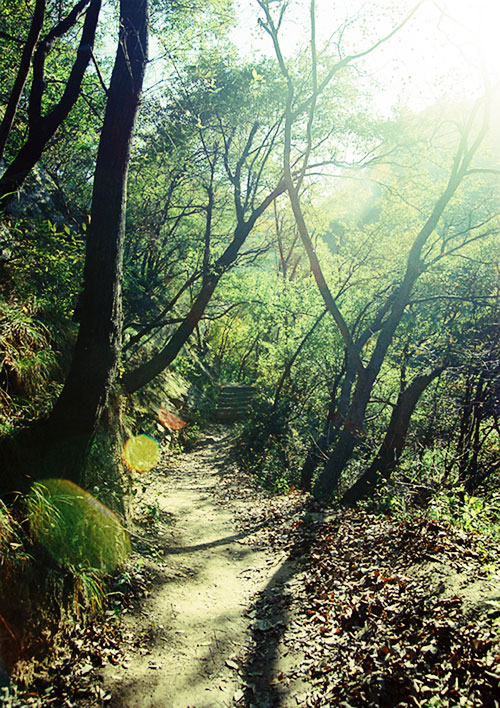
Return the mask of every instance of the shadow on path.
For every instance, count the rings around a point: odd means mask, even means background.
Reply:
[[[309,514],[315,509],[315,502],[311,500],[303,511],[294,542],[287,557],[273,575],[264,589],[257,596],[252,606],[254,617],[252,629],[252,649],[243,668],[243,677],[246,687],[243,705],[247,708],[275,708],[296,705],[282,702],[290,695],[285,685],[280,683],[279,676],[280,645],[287,628],[289,620],[289,608],[291,597],[287,585],[303,568],[305,558],[309,555],[312,544],[327,513],[314,513],[314,522]]]
[[[262,529],[270,527],[277,522],[272,518],[256,524],[248,529],[238,533],[218,539],[214,541],[188,546],[172,547],[166,547],[162,550],[165,555],[176,555],[204,550],[233,543],[248,537]],[[293,510],[282,518],[292,518],[297,516],[297,510]]]
[[[160,677],[147,681],[151,673],[147,658],[137,664],[133,681],[128,670],[118,687],[114,681],[112,706],[116,708],[130,705],[156,707],[180,706],[185,694],[193,704],[202,707],[232,705],[231,697],[221,693],[216,702],[206,693],[200,704],[200,692],[222,679],[237,686],[233,665],[246,655],[246,661],[241,670],[244,695],[235,699],[234,705],[258,708],[291,707],[285,700],[286,688],[275,679],[282,669],[282,651],[280,646],[287,627],[290,598],[288,583],[301,568],[323,519],[323,514],[314,513],[318,508],[315,502],[301,499],[292,509],[282,508],[280,515],[270,507],[269,517],[262,520],[256,519],[253,505],[268,504],[256,484],[235,466],[230,436],[216,441],[206,439],[171,471],[167,471],[167,479],[163,482],[167,487],[181,489],[189,498],[191,491],[184,483],[186,475],[195,483],[192,490],[194,500],[201,494],[196,513],[206,522],[203,499],[205,495],[224,498],[228,491],[227,510],[232,517],[232,499],[248,507],[249,514],[241,519],[248,527],[232,533],[234,527],[219,528],[214,540],[197,543],[191,531],[198,528],[203,539],[203,524],[194,523],[186,536],[186,523],[176,532],[176,514],[163,527],[166,537],[158,533],[158,525],[136,536],[138,543],[150,546],[159,562],[152,570],[155,582],[147,589],[148,600],[139,601],[145,617],[140,621],[142,636],[149,638],[144,648],[163,663]],[[245,598],[246,612],[231,607],[232,597],[225,606],[214,605],[215,625],[221,635],[212,637],[211,623],[203,624],[202,618],[223,585],[227,593],[224,568],[232,566],[225,554],[220,576],[216,575],[213,585],[204,583],[207,570],[212,573],[218,555],[203,552],[226,547],[248,538],[249,542],[228,551],[246,567],[252,566],[252,560],[246,561],[247,554],[262,553],[262,539],[257,537],[254,547],[251,536],[268,528],[273,535],[273,526],[278,534],[287,537],[289,528],[293,540],[288,555],[250,605]],[[191,627],[183,614],[182,598],[193,595],[193,602],[203,599],[200,608],[199,637],[186,643],[184,637]],[[168,595],[160,623],[164,628],[159,632],[154,628],[158,623],[158,603],[167,586],[172,586],[172,601]],[[134,703],[138,684],[149,692],[145,703]],[[202,485],[208,471],[217,483],[208,487]],[[171,696],[172,685],[177,689],[177,700]],[[253,617],[252,626],[245,616],[248,611]],[[181,616],[185,624],[178,624]],[[239,569],[235,577],[242,575]]]

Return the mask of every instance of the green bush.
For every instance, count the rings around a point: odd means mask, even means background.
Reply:
[[[240,443],[237,449],[239,458],[246,469],[257,477],[264,488],[276,493],[286,492],[292,485],[297,485],[301,466],[305,457],[307,438],[302,427],[294,417],[293,405],[284,403],[273,409],[271,402],[262,397],[254,402],[252,413],[243,425],[240,434]]]

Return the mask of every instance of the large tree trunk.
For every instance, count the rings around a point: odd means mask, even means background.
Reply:
[[[428,385],[443,371],[444,367],[440,367],[427,374],[417,376],[406,389],[401,392],[396,405],[393,410],[387,431],[381,446],[368,470],[363,473],[353,486],[344,493],[343,500],[344,504],[353,504],[370,494],[381,477],[388,479],[398,462],[404,447],[411,418],[420,397]]]
[[[79,97],[82,80],[91,57],[101,4],[101,0],[81,0],[66,17],[39,44],[33,60],[33,77],[28,110],[28,137],[16,157],[6,170],[0,180],[0,212],[4,211],[23,184],[26,178],[40,159],[44,150],[60,125],[66,118]],[[75,24],[86,5],[88,5],[76,58],[60,100],[46,116],[41,114],[42,98],[45,86],[44,66],[46,57],[52,43]]]
[[[346,350],[345,371],[338,400],[335,393],[342,376],[342,372],[337,376],[333,386],[324,429],[317,442],[312,443],[301,472],[301,488],[310,491],[314,473],[320,462],[328,459],[328,452],[337,442],[348,414],[351,400],[352,389],[356,380],[356,369],[353,361]],[[393,295],[392,293],[378,310],[370,325],[363,330],[357,338],[355,344],[356,348],[360,352],[374,334],[381,329],[384,319],[392,304]]]
[[[358,376],[356,386],[348,412],[344,420],[335,445],[325,465],[314,486],[314,495],[318,498],[325,499],[330,498],[336,489],[342,472],[349,461],[356,446],[363,436],[363,427],[367,408],[376,376],[375,370],[368,369],[363,376]]]
[[[78,482],[82,465],[115,377],[121,345],[121,284],[127,177],[130,147],[147,58],[147,0],[121,0],[119,44],[111,80],[104,122],[101,134],[94,180],[91,219],[87,240],[83,295],[81,301],[80,326],[72,363],[65,385],[48,422],[48,442],[60,466],[52,472]],[[65,450],[65,458],[60,457]]]

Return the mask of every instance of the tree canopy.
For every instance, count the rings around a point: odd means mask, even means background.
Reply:
[[[458,91],[452,62],[453,37],[440,48],[444,68],[433,77],[434,97],[422,101],[401,79],[400,62],[410,62],[405,46],[416,52],[428,8],[407,4],[395,9],[382,2],[342,17],[318,4],[260,0],[243,12],[229,3],[149,3],[151,47],[131,151],[119,169],[120,138],[107,117],[115,104],[122,120],[134,101],[123,86],[114,88],[112,39],[120,33],[116,4],[86,0],[78,2],[11,2],[0,18],[2,198],[2,304],[5,328],[1,386],[8,406],[3,418],[4,430],[29,434],[30,423],[57,420],[49,437],[76,439],[67,422],[77,420],[90,396],[89,376],[96,384],[83,451],[87,454],[109,395],[131,397],[174,370],[198,390],[200,416],[213,399],[220,383],[235,380],[257,386],[259,395],[241,434],[248,465],[272,484],[279,479],[311,489],[319,497],[343,496],[346,501],[372,493],[378,483],[411,468],[424,475],[429,455],[439,456],[443,477],[473,488],[495,478],[494,452],[498,447],[497,363],[498,253],[498,95],[493,67],[479,64],[470,46],[462,55],[463,92]],[[128,173],[127,200],[120,198],[118,250],[110,249],[112,228],[100,223],[96,210],[99,197],[108,208],[120,173]],[[451,16],[436,9],[427,42]],[[76,366],[80,380],[78,393],[68,396]],[[84,458],[72,477],[82,480]],[[132,58],[125,56],[126,70],[134,74]],[[114,363],[103,364],[107,347]],[[110,184],[99,185],[101,170]],[[95,348],[92,363],[82,361]],[[30,389],[33,403],[22,399]]]

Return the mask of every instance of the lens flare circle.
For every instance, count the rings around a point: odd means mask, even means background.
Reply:
[[[65,479],[49,478],[34,484],[27,500],[28,514],[31,528],[40,543],[59,565],[75,569],[95,571],[99,573],[111,573],[121,565],[131,550],[128,535],[116,514],[89,493],[70,481]]]
[[[123,454],[124,461],[130,469],[142,472],[148,471],[158,464],[160,457],[160,449],[159,445],[154,439],[149,436],[141,433],[140,435],[129,438],[125,444]]]

